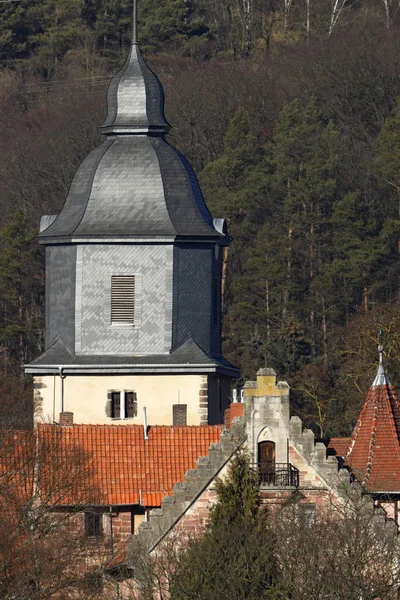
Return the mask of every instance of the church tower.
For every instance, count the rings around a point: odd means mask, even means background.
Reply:
[[[143,60],[138,44],[133,42],[125,65],[111,81],[107,95],[108,115],[100,128],[106,139],[86,157],[77,171],[60,214],[42,217],[39,238],[46,251],[46,332],[44,353],[25,367],[25,372],[35,376],[37,419],[57,422],[59,413],[72,412],[76,423],[142,423],[146,411],[148,424],[213,424],[223,422],[223,413],[229,402],[231,380],[239,375],[238,370],[221,357],[221,275],[222,249],[229,241],[224,220],[212,218],[205,204],[196,176],[185,158],[163,138],[170,129],[164,115],[164,97],[160,82]]]

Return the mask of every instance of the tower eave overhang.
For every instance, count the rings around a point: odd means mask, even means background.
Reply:
[[[216,232],[215,234],[212,233],[208,236],[203,235],[197,236],[182,236],[142,235],[114,235],[110,236],[104,235],[98,236],[76,236],[72,235],[68,236],[53,236],[39,235],[39,243],[43,245],[88,244],[122,244],[126,243],[145,244],[172,244],[176,242],[185,243],[217,243],[222,246],[228,246],[232,239],[228,236],[224,236]]]
[[[170,131],[171,127],[161,126],[152,126],[140,128],[139,127],[119,126],[108,126],[102,128],[102,134],[107,135],[152,135],[150,134],[159,135],[166,135]]]
[[[223,375],[232,378],[240,378],[240,372],[235,367],[229,368],[216,363],[213,365],[198,365],[194,364],[172,365],[143,364],[139,365],[93,365],[89,364],[75,365],[62,365],[62,369],[63,375],[147,375],[151,374],[170,375],[181,375],[214,374]],[[48,365],[41,367],[35,367],[25,364],[24,369],[26,375],[58,375],[60,371],[60,365]]]
[[[64,375],[84,375],[135,374],[139,375],[154,374],[218,374],[227,376],[231,378],[238,378],[240,374],[239,370],[223,357],[210,355],[204,351],[190,338],[170,353],[155,355],[92,355],[76,354],[68,349],[61,341],[57,340],[35,360],[28,364],[24,365],[25,373],[32,375],[56,375],[60,373],[60,366]]]

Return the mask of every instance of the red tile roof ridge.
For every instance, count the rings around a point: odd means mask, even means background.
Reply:
[[[366,485],[370,477],[372,468],[375,448],[376,442],[377,422],[378,420],[379,406],[376,404],[374,408],[374,415],[372,421],[372,428],[369,449],[368,455],[366,472],[364,477],[362,481],[362,485]]]
[[[96,428],[100,429],[101,428],[105,429],[110,428],[123,430],[126,429],[143,429],[143,424],[105,424],[75,423],[69,426],[62,426],[56,423],[38,423],[37,427],[41,428],[42,427],[65,430],[82,427],[80,428],[86,427],[94,429]],[[181,430],[194,429],[198,430],[203,429],[215,429],[217,428],[224,429],[224,424],[208,425],[174,425],[148,425],[148,430],[154,429],[177,430]],[[25,433],[25,430],[12,430],[12,433]]]

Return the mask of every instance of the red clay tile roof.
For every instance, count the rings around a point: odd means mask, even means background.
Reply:
[[[328,449],[332,450],[336,456],[342,457],[346,456],[351,440],[349,436],[344,438],[330,438],[328,445]]]
[[[373,385],[370,389],[351,438],[350,446],[345,459],[358,479],[369,491],[378,492],[400,492],[400,405],[396,391],[389,383],[384,385]]]
[[[140,504],[144,506],[160,506],[163,497],[171,494],[175,483],[182,481],[187,470],[195,468],[197,459],[207,454],[210,444],[218,441],[222,430],[222,426],[155,426],[148,428],[148,440],[144,439],[143,426],[77,425],[66,427],[42,424],[38,426],[39,443],[49,456],[54,456],[53,464],[48,464],[42,477],[42,488],[56,484],[57,495],[54,499],[56,504],[94,504],[109,505]],[[66,477],[72,477],[70,488],[62,498],[61,488],[53,469],[57,462],[61,464]],[[72,462],[72,467],[68,468],[68,461]],[[60,472],[59,466],[54,471]]]
[[[13,511],[20,509],[23,506],[32,498],[34,486],[34,472],[36,441],[36,436],[35,432],[29,431],[12,431],[2,430],[0,433],[0,511],[9,508]]]
[[[244,415],[244,404],[242,403],[232,403],[229,407],[229,408],[225,410],[224,419],[224,423],[227,428],[230,428],[232,424],[234,418],[239,417],[243,417]]]

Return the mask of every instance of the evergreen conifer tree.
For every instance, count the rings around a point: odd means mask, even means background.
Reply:
[[[209,524],[203,536],[192,542],[180,560],[172,581],[171,600],[216,600],[232,600],[232,598],[245,598],[249,600],[276,600],[280,598],[278,579],[278,570],[274,556],[274,538],[268,524],[266,509],[260,508],[258,474],[250,465],[248,453],[242,451],[237,454],[231,462],[227,476],[218,480],[216,486],[218,500],[212,509]]]
[[[40,348],[42,326],[42,315],[37,311],[43,292],[42,283],[42,277],[38,275],[42,267],[39,252],[36,243],[36,231],[32,231],[27,219],[21,212],[16,211],[11,220],[0,232],[2,247],[0,254],[0,293],[1,297],[0,314],[0,343],[2,358],[5,363],[4,370],[10,371],[9,362],[14,362],[17,373],[22,374],[21,365],[31,359]]]

